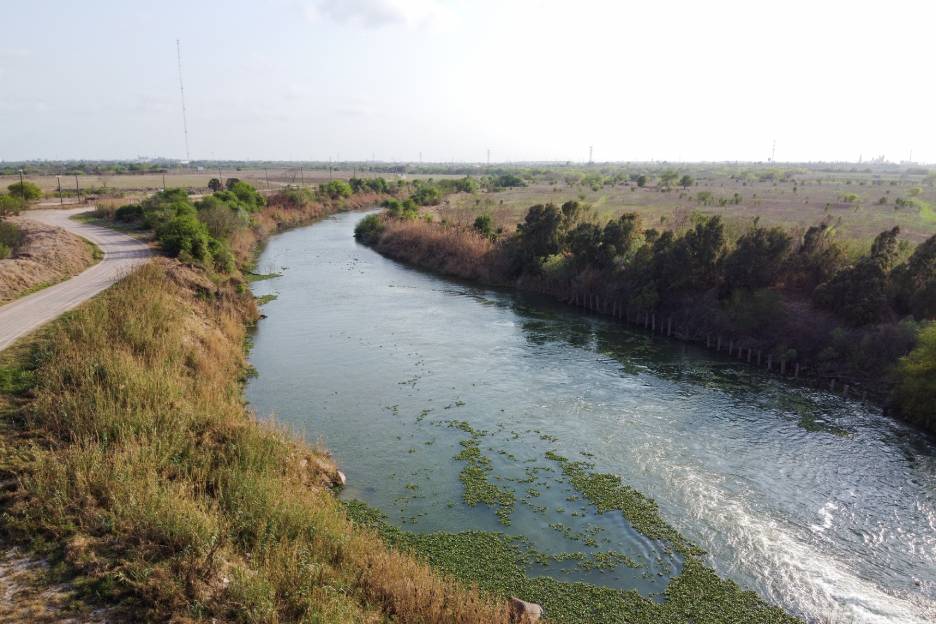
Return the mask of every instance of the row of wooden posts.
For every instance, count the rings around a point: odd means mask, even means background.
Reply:
[[[577,293],[566,302],[593,312],[607,315],[630,324],[641,326],[653,333],[665,334],[668,338],[674,336],[672,315],[658,321],[656,314],[648,312],[633,314],[618,300],[601,299],[598,295]],[[790,376],[796,380],[807,377],[808,369],[797,361],[789,362],[784,358],[780,358],[778,364],[774,359],[773,354],[768,353],[764,359],[762,350],[735,344],[734,338],[729,338],[726,343],[722,336],[708,333],[705,336],[705,347],[709,349],[714,348],[716,352],[722,352],[723,346],[727,345],[727,355],[735,357],[753,366],[765,366],[767,371],[778,373],[784,377]],[[829,391],[835,393],[838,387],[843,396],[847,398],[854,393],[849,384],[837,384],[836,378],[829,378],[827,385],[821,377],[812,377],[818,387],[827,387]],[[701,337],[694,338],[690,333],[679,334],[677,330],[675,337],[682,340],[701,343]],[[867,393],[863,389],[860,398],[866,401]]]

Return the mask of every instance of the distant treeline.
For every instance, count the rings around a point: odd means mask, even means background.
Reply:
[[[574,200],[560,205],[542,204],[531,207],[515,233],[493,232],[490,216],[479,216],[471,229],[427,222],[412,211],[390,209],[384,216],[368,218],[359,226],[358,237],[386,254],[427,267],[464,277],[531,288],[569,300],[581,296],[614,302],[630,318],[672,318],[681,334],[689,336],[722,335],[740,347],[761,350],[787,362],[800,364],[815,377],[842,380],[865,391],[888,393],[889,406],[909,420],[936,431],[936,301],[936,235],[913,249],[899,239],[897,227],[879,234],[866,254],[850,261],[829,224],[817,224],[796,238],[784,229],[754,224],[738,238],[730,239],[720,217],[694,214],[690,226],[680,231],[645,228],[637,214],[629,213],[601,224],[596,221],[588,207]]]

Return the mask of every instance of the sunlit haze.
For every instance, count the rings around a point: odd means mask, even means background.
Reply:
[[[766,161],[774,148],[776,161],[869,160],[883,155],[890,161],[936,162],[932,33],[936,3],[920,0],[887,2],[814,0],[777,3],[726,0],[660,2],[493,0],[307,0],[136,3],[94,1],[3,2],[4,35],[0,43],[0,159],[131,158],[138,156],[185,157],[175,39],[180,39],[192,159],[463,161],[491,161],[587,160],[590,145],[596,160],[727,160]]]

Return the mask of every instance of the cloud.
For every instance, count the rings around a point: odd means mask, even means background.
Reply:
[[[340,23],[356,24],[371,28],[399,25],[411,28],[436,27],[448,21],[451,17],[450,9],[438,0],[313,0],[305,9],[306,17],[311,21],[327,19]]]

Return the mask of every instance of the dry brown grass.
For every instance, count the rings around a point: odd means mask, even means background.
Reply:
[[[10,258],[0,260],[0,305],[44,286],[59,282],[80,272],[90,265],[94,260],[91,247],[82,239],[59,228],[43,224],[23,218],[18,217],[10,219],[24,234],[23,242]]]
[[[161,258],[134,273],[99,298],[57,322],[29,349],[22,346],[1,357],[0,368],[28,367],[29,388],[14,402],[20,404],[0,430],[0,450],[22,449],[2,455],[0,479],[13,475],[18,486],[6,504],[0,530],[17,540],[41,540],[51,545],[100,600],[121,602],[127,620],[351,623],[368,622],[493,624],[509,622],[505,603],[439,575],[410,556],[388,549],[376,534],[354,526],[327,486],[337,470],[328,455],[255,420],[244,406],[238,379],[244,369],[245,322],[257,316],[252,298],[229,283],[215,284],[202,273]]]
[[[389,219],[376,245],[378,251],[401,261],[464,279],[474,279],[489,282],[494,278],[489,257],[496,247],[490,240],[472,229],[467,227],[444,226],[419,220],[403,220]]]

